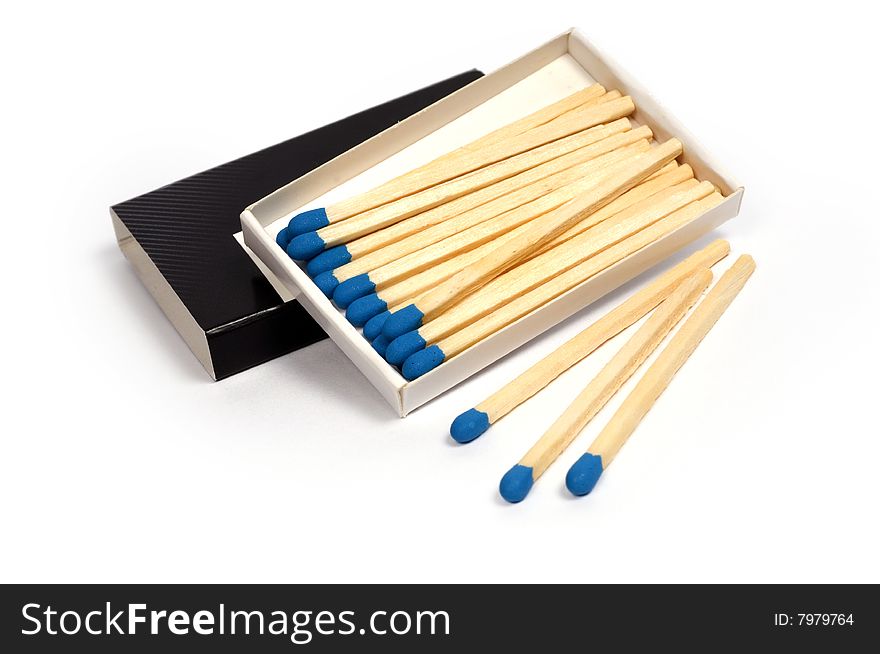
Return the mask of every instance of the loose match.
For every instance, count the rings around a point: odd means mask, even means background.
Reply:
[[[640,366],[696,301],[711,280],[713,274],[704,268],[697,271],[681,283],[663,302],[628,342],[622,347],[522,459],[505,474],[501,481],[499,490],[505,500],[514,503],[524,499],[534,483]]]
[[[586,495],[592,491],[601,475],[682,366],[725,311],[743,287],[755,269],[755,263],[749,255],[742,255],[726,272],[689,317],[652,364],[584,455],[571,467],[566,476],[566,487],[576,496]]]

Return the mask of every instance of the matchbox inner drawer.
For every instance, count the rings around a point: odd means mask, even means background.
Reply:
[[[470,84],[248,207],[241,216],[245,246],[280,280],[395,409],[401,417],[470,376],[717,227],[738,213],[744,189],[724,173],[697,141],[645,89],[576,31],[567,32],[502,68]],[[292,216],[305,209],[332,204],[380,184],[596,82],[632,97],[637,110],[630,118],[634,126],[648,124],[659,142],[675,136],[684,144],[684,154],[678,160],[691,165],[697,178],[713,182],[726,199],[693,221],[622,260],[409,383],[372,348],[370,344],[318,288],[301,267],[275,243],[275,237]]]

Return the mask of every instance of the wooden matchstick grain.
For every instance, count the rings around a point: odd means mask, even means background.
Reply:
[[[447,360],[543,305],[609,267],[690,222],[721,202],[723,198],[719,193],[713,194],[670,215],[647,228],[610,247],[579,265],[512,301],[494,312],[467,326],[437,343]]]
[[[643,200],[615,216],[554,247],[493,279],[471,295],[450,306],[436,318],[425,323],[417,330],[427,344],[434,343],[499,308],[513,300],[587,260],[609,247],[646,228],[665,217],[710,195],[715,190],[712,184],[691,179]],[[419,307],[422,302],[420,297],[415,303]]]
[[[522,458],[517,465],[531,469],[531,482],[536,481],[580,433],[660,344],[672,329],[695,303],[711,281],[713,273],[707,268],[702,268],[683,280],[659,306],[636,332],[586,386],[569,406]],[[512,500],[517,501],[523,498],[515,496]]]
[[[721,277],[651,365],[590,447],[589,452],[602,457],[603,468],[609,465],[621,447],[675,375],[741,290],[755,269],[755,263],[751,256],[741,255]]]
[[[632,125],[627,118],[621,118],[610,123],[597,126],[539,148],[558,149],[572,148],[569,152],[516,175],[451,201],[418,215],[346,243],[346,247],[351,258],[356,260],[420,231],[538,181],[550,175],[598,156],[595,149],[588,151],[588,147],[630,130]],[[353,274],[360,274],[389,261],[395,257],[380,259],[376,256],[364,264]]]
[[[553,120],[522,133],[473,150],[466,146],[357,196],[335,204],[326,208],[328,222],[333,222],[344,219],[483,167],[578,132],[631,114],[635,108],[631,98],[625,96],[620,98],[591,106],[581,106],[569,111]]]
[[[367,211],[335,224],[322,228],[316,231],[328,248],[377,231],[395,223],[506,179],[567,154],[578,148],[578,138],[567,137],[512,157]],[[621,134],[617,141],[629,139],[629,134]],[[574,135],[584,141],[584,132]],[[605,143],[608,139],[595,144]]]
[[[566,487],[576,495],[584,495],[591,492],[603,471],[608,467],[624,444],[682,366],[741,290],[755,269],[754,259],[744,254],[722,276],[670,340],[585,453],[571,468],[566,476]]]
[[[542,116],[533,120],[525,119],[512,126],[505,127],[457,150],[442,156],[432,162],[435,167],[456,158],[463,152],[476,153],[503,143],[509,139],[524,134],[537,127],[546,127],[550,130],[567,119],[573,111],[603,104],[622,97],[618,91],[613,91],[597,97],[593,97],[573,108],[564,102],[545,116],[543,111],[536,112]],[[279,236],[278,244],[286,249],[293,238],[374,210],[387,203],[383,202],[375,207],[369,208],[357,214],[347,215],[339,213],[342,205],[334,205],[330,207],[320,207],[296,214]],[[391,200],[396,202],[409,196],[408,194]],[[417,192],[432,188],[432,184]],[[601,86],[594,91],[602,91]],[[407,177],[408,173],[400,177]]]
[[[387,264],[369,272],[370,280],[379,288],[438,264],[466,250],[494,240],[525,223],[537,219],[595,185],[611,167],[619,165],[650,149],[648,142],[643,140],[548,178],[529,189],[534,189],[532,200],[513,209],[489,219],[475,219],[469,214],[445,222],[422,234],[414,235],[415,246],[408,243],[399,244],[401,248],[411,249],[410,254],[399,257]],[[437,238],[438,232],[450,235],[444,239]]]
[[[685,164],[676,168],[674,172],[660,177],[656,174],[600,209],[588,215],[570,228],[547,243],[536,251],[532,257],[536,257],[577,236],[594,226],[638,203],[642,203],[649,198],[659,199],[663,197],[659,192],[674,186],[680,189],[688,188],[685,183],[692,185],[696,182],[691,165]],[[664,172],[665,168],[658,172]]]
[[[686,278],[692,275],[698,269],[711,267],[726,256],[730,249],[728,241],[716,240],[667,271],[598,320],[483,401],[476,405],[475,409],[487,414],[489,424],[493,424],[548,385],[564,372],[593,352],[606,342],[642,318],[665,298]]]
[[[532,259],[629,207],[665,189],[693,178],[693,169],[687,164],[680,166],[673,160],[659,171],[637,186],[602,208],[588,216],[529,256],[528,259]],[[508,234],[498,239],[496,243],[488,243],[474,250],[469,251],[426,272],[411,276],[398,284],[393,285],[383,292],[383,299],[387,296],[392,311],[399,309],[398,303],[405,300],[411,300],[463,268],[480,259],[495,245],[502,243],[514,235]]]
[[[533,221],[519,228],[516,237],[489,252],[484,258],[446,280],[420,298],[416,309],[428,320],[478,286],[487,283],[506,267],[522,259],[571,227],[584,217],[609,203],[680,155],[682,151],[681,142],[673,138],[634,159],[620,169],[607,176],[592,189],[547,214],[539,221]],[[393,324],[386,322],[386,329]]]
[[[616,99],[623,97],[620,91],[616,90],[612,90],[600,96],[585,103],[585,106],[600,104]]]
[[[642,139],[651,138],[652,134],[648,127],[610,135],[600,140],[594,140],[598,135],[621,128],[621,124],[589,134],[585,132],[535,149],[409,196],[316,231],[327,247],[351,242],[347,249],[352,257],[363,255],[367,244],[375,248],[392,243],[401,238],[400,233],[414,234],[434,224],[444,215],[449,215],[449,210],[427,215],[423,213],[406,224],[405,228],[377,234],[375,238],[358,242],[353,239],[376,232],[415,215],[487,187],[499,190],[496,183],[541,166],[541,173],[553,170],[563,170],[571,166],[572,162],[589,160]]]
[[[484,149],[523,135],[532,130],[546,125],[560,118],[565,119],[574,110],[597,105],[600,99],[608,95],[602,85],[594,84],[512,123],[495,130],[453,151],[440,156],[423,166],[399,176],[369,192],[378,195],[382,187],[403,185],[408,177],[415,176],[427,169],[441,167],[450,163],[463,154],[470,152],[479,152]],[[351,198],[326,208],[330,224],[356,215],[366,210],[363,203],[358,203],[356,198]],[[610,99],[621,98],[619,92]]]
[[[461,254],[451,259],[382,289],[381,296],[392,312],[398,310],[428,290],[474,262],[478,261],[501,242],[514,236],[509,233],[499,238],[497,242],[490,242]],[[574,227],[567,231],[565,235],[581,233],[579,227],[585,223],[593,224],[594,220],[604,220],[665,189],[693,178],[693,171],[688,164],[679,166],[673,161],[649,179],[632,189],[598,211],[588,216]],[[543,253],[544,248],[533,256]],[[554,242],[563,238],[559,236]]]
[[[501,128],[495,130],[467,144],[463,147],[469,150],[479,150],[483,148],[519,135],[546,124],[582,106],[589,106],[621,97],[620,92],[615,90],[606,93],[605,88],[597,83],[574,93],[559,101],[538,110]],[[437,158],[451,157],[452,152]]]

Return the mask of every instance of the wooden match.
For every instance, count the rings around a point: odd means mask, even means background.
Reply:
[[[519,135],[476,150],[459,150],[455,157],[444,158],[346,202],[345,215],[352,216],[452,179],[603,123],[627,116],[635,110],[630,97],[622,97],[611,101],[591,106],[583,106],[568,112],[556,119]],[[287,248],[289,254],[295,258],[311,258],[325,249],[326,245],[320,230],[329,228],[330,214],[325,210],[318,210],[317,220],[312,213],[309,221],[313,223],[327,221],[328,226],[293,236]],[[288,236],[292,228],[288,225]],[[330,208],[335,211],[339,205]]]
[[[535,128],[543,126],[580,107],[593,105],[601,97],[606,94],[603,86],[595,84],[481,137],[418,168],[403,174],[365,193],[324,208],[314,209],[295,216],[284,231],[287,241],[294,236],[321,228],[348,218],[397,198],[402,197],[427,187],[415,188],[419,184],[407,183],[408,179],[422,177],[433,169],[442,167],[445,163],[467,152],[473,152],[523,134]]]
[[[490,280],[505,268],[526,256],[572,226],[580,219],[607,204],[658,170],[681,154],[681,143],[673,138],[634,159],[603,178],[589,190],[558,208],[544,215],[540,221],[534,221],[517,228],[515,236],[502,245],[494,248],[481,259],[438,285],[419,299],[419,304],[412,304],[390,315],[383,325],[382,333],[389,341],[419,327],[425,319],[429,320],[460,297]]]
[[[514,503],[524,500],[534,483],[570,444],[589,422],[641,365],[693,305],[711,281],[713,275],[709,269],[703,267],[689,276],[669,295],[632,337],[614,356],[536,443],[502,478],[499,488],[501,496],[509,502]]]
[[[682,366],[741,290],[755,269],[754,259],[744,254],[727,270],[668,343],[648,369],[583,456],[571,467],[566,476],[566,486],[575,495],[586,495],[592,491],[601,475]]]
[[[515,184],[503,184],[484,189],[495,197],[468,210],[451,214],[448,209],[442,212],[429,211],[397,224],[388,229],[375,232],[344,247],[346,257],[359,254],[358,258],[332,271],[324,271],[313,278],[323,290],[335,290],[338,285],[357,279],[369,282],[369,276],[382,266],[394,264],[407,255],[414,253],[465,230],[512,211],[523,205],[542,202],[546,204],[559,195],[552,191],[580,182],[596,179],[601,172],[610,166],[647,149],[651,131],[645,127],[609,137],[531,170],[511,181]],[[341,256],[331,249],[312,261],[333,253],[334,260]],[[500,193],[504,188],[515,185],[519,187],[505,193]],[[535,180],[520,186],[519,181],[527,181],[531,178]]]
[[[570,169],[565,170],[542,181],[499,199],[512,208],[487,220],[484,216],[487,211],[496,212],[498,203],[493,202],[465,215],[446,221],[406,240],[418,242],[414,246],[407,244],[396,244],[412,251],[408,254],[369,272],[341,282],[332,297],[340,307],[346,308],[354,299],[447,260],[461,253],[488,242],[501,243],[500,237],[564,204],[595,184],[613,167],[650,150],[648,142],[643,139]],[[523,203],[529,196],[533,199]]]
[[[609,123],[603,124],[538,148],[549,154],[547,161],[521,172],[406,219],[401,220],[382,229],[323,251],[308,262],[307,270],[312,277],[322,272],[337,269],[352,261],[376,252],[374,256],[337,273],[343,280],[393,260],[394,254],[382,250],[386,256],[381,256],[377,251],[386,246],[450,218],[459,215],[572,166],[582,163],[617,146],[618,142],[612,141],[605,143],[606,139],[631,130],[631,123],[626,117]],[[604,146],[590,147],[601,142]]]
[[[554,172],[565,169],[570,161],[586,160],[641,139],[652,137],[649,128],[641,128],[634,134],[624,131],[630,124],[626,118],[612,123],[595,127],[498,162],[360,214],[342,222],[317,230],[324,249],[330,248],[376,232],[415,215],[520,174],[543,164],[552,164],[542,168],[541,172]],[[297,249],[300,242],[295,237],[288,247],[289,254],[297,259],[310,259],[318,255],[311,250]],[[426,225],[427,220],[407,222],[411,234]],[[375,237],[369,241],[377,246],[394,241],[390,238],[383,243]],[[559,160],[562,156],[576,153],[576,155]]]

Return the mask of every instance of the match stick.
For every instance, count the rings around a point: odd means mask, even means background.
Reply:
[[[601,85],[595,84],[481,137],[418,168],[403,174],[365,193],[324,208],[314,209],[295,216],[289,223],[286,232],[288,238],[332,224],[381,205],[385,202],[403,197],[431,185],[423,186],[423,181],[413,184],[407,183],[410,178],[423,180],[431,170],[438,169],[465,153],[474,152],[519,136],[569,114],[580,107],[593,105],[606,91]],[[447,179],[439,179],[433,183],[439,183]]]
[[[586,495],[594,488],[600,476],[678,371],[738,294],[755,269],[755,262],[749,255],[742,255],[722,276],[671,339],[645,373],[583,456],[571,467],[566,476],[566,486],[575,495]]]
[[[713,193],[715,187],[709,182],[692,179],[639,202],[616,216],[597,225],[516,267],[500,275],[420,327],[391,341],[387,349],[386,358],[390,364],[400,365],[412,354],[440,340],[581,263],[614,244],[642,230],[661,219]]]
[[[673,137],[606,176],[590,190],[538,219],[517,228],[517,236],[490,251],[484,258],[452,276],[418,299],[420,304],[411,304],[387,318],[381,332],[390,340],[419,327],[424,319],[429,320],[436,316],[446,307],[477,287],[489,281],[506,267],[522,259],[569,228],[585,216],[606,205],[677,157],[682,151],[681,143]]]
[[[556,174],[489,204],[435,226],[392,246],[397,253],[408,249],[410,253],[369,272],[357,275],[339,283],[333,294],[333,300],[344,309],[354,300],[391,283],[455,256],[459,253],[494,240],[564,204],[591,188],[610,171],[650,149],[648,141],[643,139]],[[516,207],[498,215],[498,209],[508,206]],[[316,276],[315,282],[319,287],[327,281]],[[486,211],[495,216],[486,220]]]
[[[446,157],[438,164],[431,164],[407,174],[400,184],[383,185],[356,198],[358,210],[347,215],[352,216],[468,173],[596,126],[627,116],[636,109],[629,95],[592,106],[581,106],[546,124],[514,137],[477,150],[455,150],[455,157]],[[319,208],[294,217],[291,222],[304,223],[315,225],[330,224],[326,208]],[[288,234],[293,237],[298,229],[288,225]],[[315,233],[311,230],[302,234]]]
[[[378,336],[387,316],[409,304],[412,300],[464,268],[480,259],[497,245],[512,237],[510,233],[497,240],[468,251],[420,273],[411,276],[381,290],[355,300],[347,309],[346,316],[355,326],[364,326],[363,336],[371,341]],[[655,194],[664,189],[692,178],[694,173],[689,165],[679,166],[674,160],[651,177],[579,223],[562,236],[567,236],[580,233],[579,228],[586,223],[600,222]]]
[[[609,340],[641,319],[667,297],[686,278],[694,274],[697,270],[713,266],[730,252],[729,242],[716,240],[667,271],[598,320],[483,401],[456,417],[451,426],[450,433],[453,439],[460,443],[467,443],[479,437],[492,425],[544,388],[564,372],[589,355]]]
[[[381,204],[395,201],[417,192],[535,149],[571,135],[625,116],[633,112],[633,101],[627,97],[590,107],[582,107],[568,113],[556,120],[506,141],[494,144],[478,151],[467,151],[446,163],[442,179],[434,179],[422,187],[402,196],[386,198]],[[369,217],[357,222],[357,228],[350,231],[343,224],[331,225],[293,236],[293,230],[288,226],[288,235],[292,237],[286,252],[295,259],[311,259],[326,248],[369,233],[395,222],[397,213],[373,215],[378,207],[374,207]]]
[[[537,149],[552,148],[567,153],[515,175],[399,222],[346,243],[324,250],[308,262],[307,272],[313,277],[322,272],[333,270],[371,254],[372,257],[355,265],[356,272],[350,272],[351,277],[393,260],[394,256],[383,252],[374,253],[409,236],[450,218],[471,210],[562,170],[596,157],[606,151],[609,146],[617,147],[617,142],[606,139],[630,130],[632,125],[626,117],[588,129]],[[603,146],[587,148],[600,142]]]
[[[542,164],[553,161],[586,145],[595,144],[593,151],[601,153],[601,149],[595,141],[604,134],[613,133],[620,125],[608,126],[601,125],[584,131],[498,162],[367,211],[341,222],[297,236],[290,241],[286,251],[293,258],[303,260],[313,258],[326,249],[341,245],[463,196],[514,176]],[[622,138],[624,143],[633,138],[623,134]],[[604,146],[610,149],[618,146],[613,142]]]
[[[506,305],[423,350],[416,352],[403,363],[402,374],[406,379],[413,380],[515,321],[616,263],[687,224],[724,199],[719,193],[713,194],[670,215],[647,228],[610,247],[584,262],[510,302]]]
[[[321,252],[307,264],[307,270],[312,277],[335,268],[333,275],[340,282],[389,262],[422,246],[422,242],[432,233],[451,234],[450,227],[439,227],[453,219],[461,223],[467,214],[470,225],[510,209],[525,201],[523,194],[533,200],[535,188],[547,188],[547,184],[535,186],[549,177],[597,159],[611,152],[653,136],[649,128],[631,129],[626,118],[577,135],[576,148],[558,157],[522,172],[516,175],[364,236]],[[346,226],[360,219],[354,218],[333,228]],[[411,240],[418,235],[418,243]]]
[[[711,281],[713,275],[709,269],[702,268],[684,280],[660,305],[624,346],[619,350],[544,434],[512,468],[502,478],[499,487],[500,494],[507,502],[516,503],[522,501],[540,477],[659,345],[666,336],[694,304]]]

